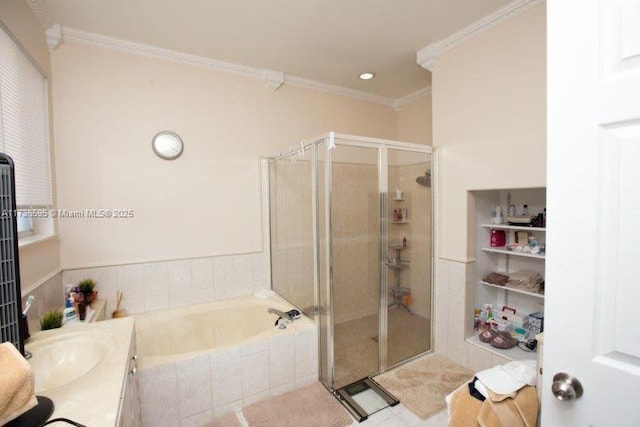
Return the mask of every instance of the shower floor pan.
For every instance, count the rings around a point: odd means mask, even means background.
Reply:
[[[366,420],[368,416],[388,407],[397,405],[400,401],[370,378],[364,378],[341,388],[335,391],[334,394],[345,408],[360,422]]]

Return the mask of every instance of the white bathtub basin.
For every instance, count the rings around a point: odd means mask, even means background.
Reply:
[[[54,389],[70,383],[88,373],[98,366],[102,360],[115,350],[116,344],[114,337],[107,333],[101,332],[80,332],[74,331],[55,335],[26,345],[26,350],[32,353],[32,358],[28,360],[34,371],[35,383],[35,391],[40,392]]]

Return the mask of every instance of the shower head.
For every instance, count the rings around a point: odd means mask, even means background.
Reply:
[[[430,170],[426,170],[424,175],[420,176],[416,178],[416,182],[420,185],[426,187],[430,187],[431,183],[431,172]]]

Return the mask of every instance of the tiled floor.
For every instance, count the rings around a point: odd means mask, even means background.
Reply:
[[[400,403],[394,407],[390,407],[368,417],[369,418],[361,423],[354,421],[350,427],[370,427],[374,426],[379,427],[446,427],[448,423],[448,417],[446,409],[427,420],[422,420]]]
[[[447,411],[444,410],[427,420],[422,420],[400,403],[394,407],[389,407],[368,417],[368,419],[360,423],[355,420],[349,427],[441,427],[447,427],[448,421]],[[240,423],[244,427],[252,427],[247,422],[244,416],[236,414]]]

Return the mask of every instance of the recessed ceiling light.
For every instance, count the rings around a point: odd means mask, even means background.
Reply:
[[[359,75],[359,78],[363,80],[369,80],[374,78],[375,77],[375,73],[370,72],[366,72]]]

